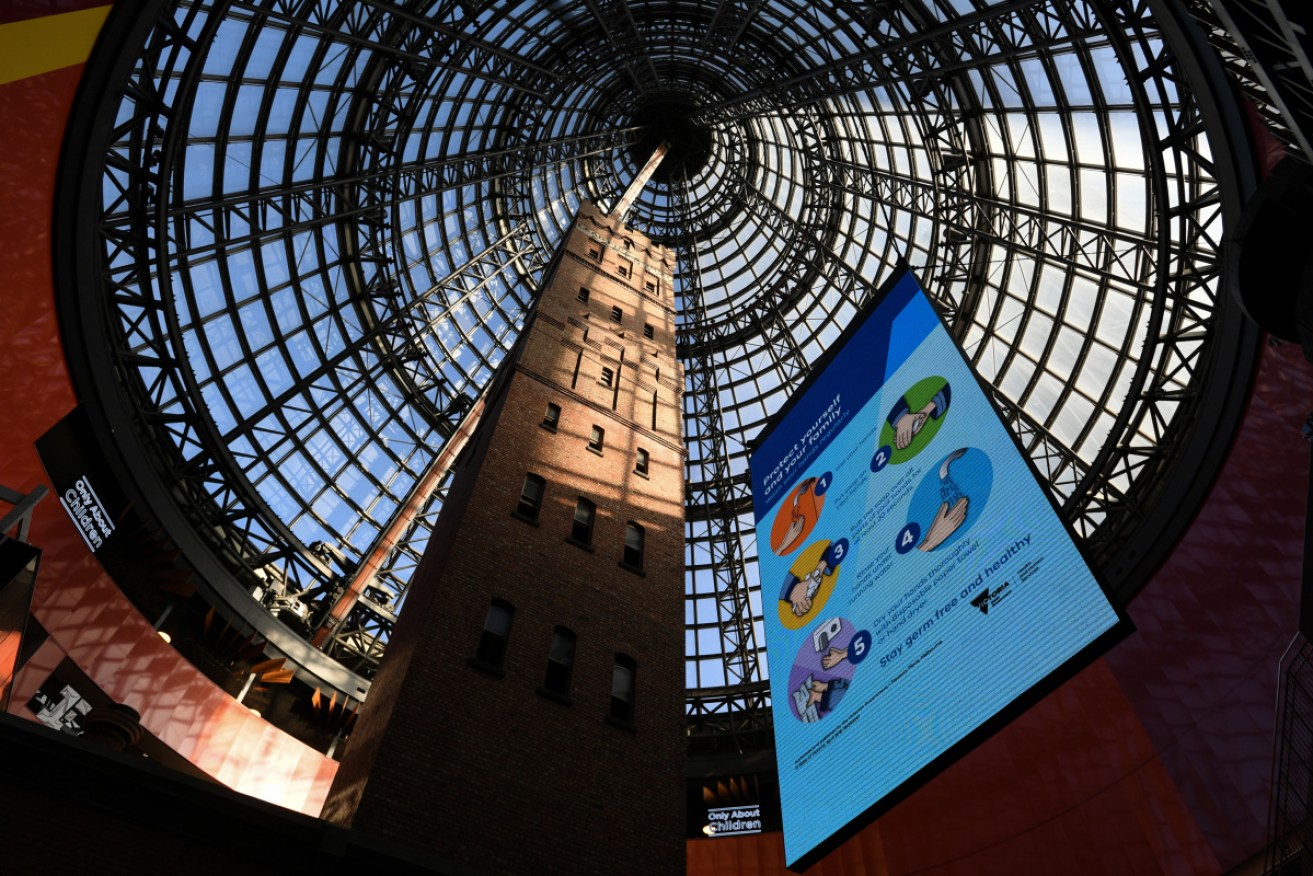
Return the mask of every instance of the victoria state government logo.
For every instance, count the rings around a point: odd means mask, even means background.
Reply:
[[[996,587],[985,587],[973,596],[970,601],[973,606],[980,610],[982,614],[988,615],[991,609],[997,608],[1000,602],[1012,594],[1012,585],[1023,583],[1039,571],[1043,558],[1039,557],[1028,561],[1015,571],[1000,585]],[[969,592],[973,588],[980,585],[985,574],[981,574],[965,592]]]
[[[987,587],[971,599],[971,604],[980,610],[982,614],[988,615],[989,611],[1010,594],[1011,581],[1005,581],[1001,586],[994,588]]]

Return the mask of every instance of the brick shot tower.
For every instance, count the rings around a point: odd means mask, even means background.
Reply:
[[[673,253],[621,224],[625,201],[610,215],[584,204],[549,273],[521,341],[488,397],[484,417],[456,464],[447,500],[410,589],[401,619],[347,749],[323,815],[331,821],[429,846],[440,855],[480,873],[669,874],[684,868],[683,554],[684,546],[684,454],[681,425],[682,370],[674,354]]]

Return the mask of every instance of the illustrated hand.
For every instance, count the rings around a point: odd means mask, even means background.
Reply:
[[[804,583],[800,581],[793,586],[789,592],[789,600],[791,604],[794,616],[801,617],[811,610],[812,600],[808,595],[806,586],[799,586]]]
[[[820,704],[824,693],[829,687],[828,682],[814,681],[810,689],[808,701],[808,705],[816,704]]]
[[[787,553],[792,551],[801,536],[806,524],[805,517],[798,515],[792,518],[779,543],[774,549],[777,554]]]
[[[920,414],[908,412],[898,418],[895,424],[895,447],[900,450],[907,448],[920,428],[917,424]]]
[[[950,508],[948,502],[942,503],[922,543],[917,547],[923,551],[932,551],[945,541],[951,534],[963,524],[967,513],[968,498],[963,496]]]
[[[848,649],[839,649],[835,647],[831,647],[828,653],[822,657],[821,662],[824,669],[831,669],[848,657]]]

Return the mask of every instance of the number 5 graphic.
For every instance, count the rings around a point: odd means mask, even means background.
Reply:
[[[860,664],[865,658],[869,652],[872,639],[871,635],[868,631],[862,630],[855,634],[849,646],[849,660],[855,665]]]

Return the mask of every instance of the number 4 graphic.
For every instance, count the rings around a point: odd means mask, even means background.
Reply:
[[[920,540],[921,532],[919,525],[915,522],[909,523],[900,531],[895,543],[895,548],[899,554],[906,554],[915,547]]]

